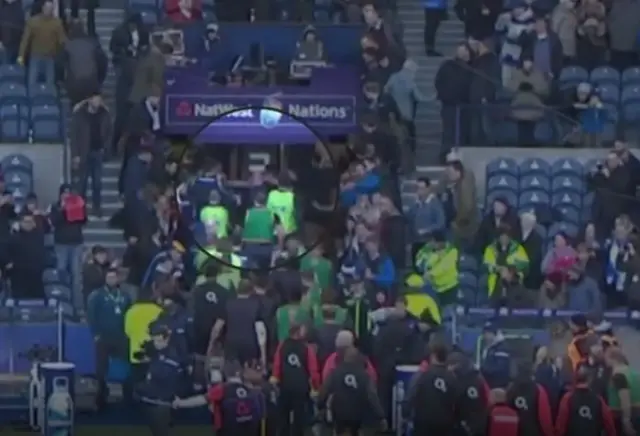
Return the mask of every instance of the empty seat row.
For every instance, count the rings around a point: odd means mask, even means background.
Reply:
[[[551,162],[541,158],[528,158],[519,162],[514,159],[505,157],[500,157],[489,162],[486,167],[486,173],[487,179],[497,175],[508,175],[517,178],[531,176],[550,177],[554,178],[559,177],[572,177],[581,178],[596,168],[600,160],[591,160],[586,162],[582,162],[576,159],[568,158],[558,159]]]
[[[584,68],[576,66],[567,66],[561,70],[558,80],[561,88],[576,86],[580,83],[585,82],[590,82],[597,86],[606,85],[612,85],[621,87],[634,86],[640,85],[640,66],[631,67],[625,70],[622,74],[617,70],[608,66],[604,66],[596,68],[590,73]]]

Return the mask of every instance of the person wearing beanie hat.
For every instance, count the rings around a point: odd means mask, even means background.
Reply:
[[[484,348],[480,365],[482,374],[490,388],[506,388],[510,378],[511,356],[507,347],[504,341],[504,337],[495,322],[489,321],[483,326],[482,335],[482,343]]]
[[[567,272],[567,282],[565,287],[565,291],[567,300],[566,309],[593,315],[599,315],[603,312],[601,293],[597,282],[592,278],[586,274],[582,266],[578,263],[574,263]]]
[[[520,214],[520,227],[521,231],[519,239],[529,259],[530,265],[540,265],[542,261],[544,240],[540,233],[536,230],[537,222],[537,217],[534,210],[529,211],[525,211]],[[530,268],[526,276],[524,277],[523,284],[526,289],[539,289],[543,281],[543,275],[539,268]]]

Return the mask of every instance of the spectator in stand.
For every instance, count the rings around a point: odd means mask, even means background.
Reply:
[[[60,276],[73,290],[73,301],[76,308],[84,308],[84,299],[79,284],[81,277],[81,265],[83,253],[83,245],[84,241],[83,228],[87,221],[87,215],[84,200],[78,195],[73,192],[70,185],[64,184],[60,186],[58,202],[51,205],[49,209],[49,218],[53,227],[57,269]]]
[[[455,57],[447,60],[440,66],[435,78],[435,86],[437,97],[441,104],[442,145],[440,156],[443,162],[453,146],[468,144],[468,110],[463,106],[469,102],[469,92],[472,72],[469,65],[471,59],[469,47],[461,44],[456,50]]]
[[[131,156],[127,159],[126,167],[123,175],[124,185],[124,190],[123,194],[124,198],[125,221],[128,235],[138,237],[150,234],[145,230],[149,227],[146,219],[148,216],[148,209],[143,196],[143,189],[146,185],[148,173],[152,156],[150,148],[147,144],[140,144],[138,150]]]
[[[578,22],[577,33],[578,37],[577,42],[577,51],[578,63],[588,70],[604,64],[606,62],[607,46],[606,34],[607,34],[606,12],[605,7],[599,0],[583,0],[577,10],[577,16]]]
[[[561,0],[557,6],[555,7],[551,16],[551,30],[558,35],[562,46],[563,58],[563,65],[571,65],[575,64],[577,55],[577,37],[578,19],[576,11],[576,5],[575,0]]]
[[[607,296],[607,306],[611,308],[625,307],[627,303],[625,290],[628,280],[632,279],[626,274],[624,264],[635,255],[635,248],[632,241],[632,235],[633,227],[627,215],[621,215],[615,221],[615,225],[610,239],[607,239],[603,248],[605,260],[605,271],[604,290]]]
[[[6,263],[6,255],[8,254],[7,245],[8,244],[11,232],[11,226],[16,217],[16,211],[11,192],[6,189],[4,180],[4,176],[0,173],[0,254],[0,264],[3,265]]]
[[[92,184],[92,196],[93,214],[99,217],[102,216],[101,199],[103,161],[110,145],[112,124],[110,114],[100,95],[96,94],[76,105],[73,110],[70,133],[70,147],[72,155],[72,164],[77,176],[77,191],[87,200],[88,180],[91,176]]]
[[[596,167],[587,177],[588,188],[595,193],[594,201],[592,211],[592,219],[597,232],[597,239],[602,241],[609,237],[611,229],[613,228],[617,218],[625,212],[627,202],[624,196],[627,188],[630,177],[628,169],[621,165],[621,161],[617,154],[613,153],[609,153],[605,161],[597,165]]]
[[[500,53],[500,61],[502,65],[502,83],[506,85],[510,81],[512,72],[521,64],[523,47],[522,47],[523,37],[532,29],[535,20],[533,11],[528,4],[523,1],[516,4],[512,10],[501,15],[496,23],[496,30],[498,34],[504,38]]]
[[[471,41],[472,57],[471,66],[474,72],[472,75],[469,87],[469,102],[472,106],[472,110],[469,120],[470,124],[470,142],[479,145],[484,145],[485,141],[485,133],[483,127],[483,112],[478,110],[473,110],[480,105],[494,101],[497,87],[501,83],[501,70],[500,63],[497,56],[488,48],[489,41]]]
[[[549,29],[546,17],[542,16],[538,16],[535,20],[533,31],[523,35],[523,50],[522,59],[532,59],[534,68],[545,76],[549,82],[558,76],[563,65],[563,54],[562,45],[557,35]]]
[[[478,224],[478,219],[476,187],[475,175],[458,160],[447,163],[446,174],[447,182],[442,186],[446,194],[451,197],[454,213],[454,217],[451,226],[453,236],[457,243],[467,248],[471,247],[472,243]]]
[[[139,54],[149,47],[149,34],[142,21],[140,13],[133,13],[128,16],[124,22],[113,30],[110,42],[111,55],[116,74],[115,107],[114,134],[112,139],[113,143],[112,147],[113,151],[117,151],[117,145],[125,129],[129,115],[130,105],[129,101],[134,81]]]
[[[47,252],[45,245],[43,232],[38,229],[33,214],[25,213],[21,216],[18,230],[11,236],[8,246],[8,262],[6,266],[11,283],[14,297],[20,299],[45,299],[43,273],[47,265]]]
[[[513,235],[519,235],[521,232],[519,218],[516,211],[506,198],[502,197],[498,197],[493,202],[491,210],[483,217],[477,232],[476,241],[477,252],[481,252],[493,241],[498,237],[499,231],[502,225],[506,225],[513,230]]]
[[[34,193],[29,193],[25,199],[24,209],[25,213],[29,213],[33,215],[36,223],[36,227],[46,235],[50,233],[51,229],[51,225],[48,218],[39,207],[37,195]],[[19,227],[18,223],[14,224]]]
[[[609,32],[610,50],[610,64],[621,72],[628,68],[638,64],[639,58],[638,36],[640,32],[640,2],[633,0],[613,0],[607,17]]]
[[[55,17],[53,11],[54,7],[52,1],[48,0],[44,2],[41,13],[30,18],[27,22],[26,27],[20,45],[19,52],[18,63],[24,65],[28,60],[29,66],[29,72],[28,83],[31,85],[41,82],[40,77],[44,77],[44,82],[53,86],[55,82],[55,61],[56,57],[65,44],[66,37],[62,22],[59,18]],[[28,59],[26,57],[28,53]]]
[[[60,60],[64,69],[67,93],[73,106],[90,97],[101,88],[106,76],[107,66],[107,59],[98,41],[92,36],[88,36],[85,32],[81,21],[77,20],[72,22],[69,31],[69,38],[65,44],[64,49],[61,53]]]
[[[557,285],[561,285],[562,283],[566,282],[568,270],[574,266],[577,262],[577,254],[574,248],[570,245],[568,236],[561,232],[555,235],[553,243],[543,258],[540,268],[546,279]]]
[[[428,101],[416,85],[415,78],[418,67],[414,60],[407,59],[404,64],[401,70],[391,75],[384,88],[384,92],[392,98],[398,110],[399,117],[399,121],[406,130],[410,152],[410,157],[415,154],[417,141],[416,137],[415,120],[415,104]]]
[[[412,251],[412,261],[414,260],[417,253],[423,245],[431,240],[432,236],[435,232],[443,232],[446,228],[446,223],[443,205],[436,194],[435,189],[430,179],[425,177],[418,180],[418,189],[416,202],[411,209],[408,215],[413,238]]]
[[[91,292],[104,286],[106,273],[111,266],[111,262],[108,253],[104,247],[95,244],[87,254],[87,258],[84,264],[83,271],[83,278],[82,282],[83,290],[83,296],[87,299]]]
[[[597,93],[589,83],[584,82],[579,84],[576,90],[575,99],[570,110],[571,117],[579,122],[579,126],[567,137],[567,141],[572,144],[587,147],[595,148],[600,146],[601,138],[607,119],[607,111],[602,104]]]
[[[22,2],[21,0],[0,0],[0,60],[4,57],[5,62],[12,64],[16,62],[19,54],[20,42],[25,26],[25,15]]]
[[[390,26],[380,15],[374,3],[370,1],[365,1],[362,7],[362,11],[365,23],[368,27],[368,32],[377,45],[379,52],[384,54],[384,56],[392,59],[401,58],[400,64],[404,61],[405,55],[403,47],[399,43],[394,35]]]
[[[165,12],[170,21],[174,24],[183,24],[201,20],[202,18],[202,5],[200,0],[169,0],[164,3]]]
[[[527,255],[529,263],[535,267],[530,269],[523,282],[526,289],[535,290],[539,289],[542,282],[542,274],[535,266],[540,265],[542,261],[542,252],[544,244],[544,239],[536,229],[537,219],[534,212],[523,212],[520,216],[520,224],[521,232],[518,238]]]
[[[442,21],[447,18],[448,11],[447,0],[425,0],[421,3],[424,9],[425,22],[424,31],[424,39],[425,49],[427,56],[439,57],[443,55],[435,50],[435,42],[437,31]]]
[[[152,45],[148,53],[144,54],[139,60],[135,70],[134,80],[129,101],[132,106],[130,117],[130,131],[139,133],[152,132],[158,132],[161,128],[159,116],[159,100],[162,94],[162,90],[164,86],[165,56],[170,54],[171,47],[163,43],[160,47]]]
[[[479,40],[483,40],[493,37],[495,33],[495,26],[499,16],[503,9],[503,2],[500,0],[484,0],[480,1],[472,0],[457,0],[455,7],[455,11],[459,19],[464,23],[466,36]]]
[[[634,154],[630,152],[629,144],[621,140],[616,140],[614,143],[614,151],[621,159],[623,167],[627,169],[630,175],[630,178],[628,186],[627,194],[630,198],[630,204],[634,206],[637,191],[640,186],[640,161]]]
[[[589,277],[579,265],[575,263],[568,271],[566,286],[567,305],[567,309],[581,313],[585,313],[597,316],[601,316],[603,310],[601,293],[597,283],[593,278]]]
[[[536,140],[534,136],[536,123],[545,116],[545,102],[550,92],[549,75],[543,73],[537,69],[532,60],[525,57],[522,61],[522,67],[512,73],[507,88],[515,93],[511,101],[511,117],[516,120],[518,129],[518,146],[529,146],[534,145]]]

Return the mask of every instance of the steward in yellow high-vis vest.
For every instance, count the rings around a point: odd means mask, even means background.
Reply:
[[[483,263],[489,273],[488,280],[488,293],[491,297],[495,291],[499,276],[500,267],[512,267],[521,281],[529,268],[529,260],[525,250],[519,243],[511,239],[508,231],[503,230],[495,242],[487,246],[484,252],[483,259]]]
[[[141,298],[136,302],[130,306],[125,315],[124,322],[124,329],[129,341],[129,362],[133,365],[143,363],[148,359],[139,356],[143,350],[143,344],[150,340],[149,331],[149,325],[159,317],[163,310],[158,304],[150,298]]]

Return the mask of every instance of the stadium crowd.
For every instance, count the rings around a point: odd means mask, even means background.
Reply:
[[[109,383],[116,378],[124,385],[125,399],[142,403],[154,436],[168,434],[174,409],[213,405],[214,425],[220,431],[258,433],[264,421],[269,434],[301,434],[314,420],[310,399],[339,435],[411,420],[413,434],[632,435],[640,431],[638,373],[629,364],[604,317],[604,308],[638,309],[637,169],[640,164],[623,141],[617,141],[603,160],[587,166],[569,159],[551,163],[536,158],[521,162],[501,157],[487,166],[485,190],[477,186],[474,173],[450,147],[456,135],[486,135],[482,120],[469,120],[468,128],[455,121],[460,104],[495,102],[502,82],[516,92],[515,99],[562,81],[563,68],[575,62],[589,70],[605,62],[588,49],[587,59],[562,38],[556,48],[544,13],[560,14],[550,6],[533,21],[532,6],[519,6],[499,18],[503,5],[465,5],[460,12],[472,41],[458,49],[458,60],[444,64],[434,84],[443,105],[443,154],[446,164],[443,180],[419,179],[416,204],[401,204],[399,169],[417,148],[412,102],[426,100],[415,85],[416,63],[408,59],[392,22],[394,6],[342,4],[308,11],[302,3],[273,12],[239,2],[217,5],[220,21],[294,17],[367,22],[361,42],[363,96],[357,137],[290,153],[288,166],[267,165],[247,173],[248,195],[235,188],[229,156],[191,147],[176,151],[162,131],[159,113],[167,63],[183,65],[192,60],[165,39],[155,40],[148,23],[158,21],[159,9],[142,3],[113,34],[109,51],[118,78],[113,114],[100,95],[108,58],[78,20],[65,25],[49,0],[36,7],[22,32],[4,22],[13,5],[27,6],[5,0],[0,15],[6,64],[2,66],[0,101],[2,141],[59,141],[69,133],[73,183],[61,185],[59,201],[44,209],[33,192],[33,164],[17,154],[4,159],[0,239],[7,292],[15,299],[69,299],[77,317],[86,318],[95,344],[98,411],[109,409]],[[552,355],[545,345],[522,357],[510,348],[503,334],[502,311],[520,308],[569,309],[570,318],[551,323],[559,330],[571,329],[572,339],[565,355]],[[121,260],[100,246],[92,246],[83,265],[83,229],[91,215],[101,216],[101,169],[106,160],[117,155],[123,158],[120,185],[123,207],[109,222],[123,231],[128,246]],[[229,69],[212,71],[211,80],[229,88],[292,81],[274,59],[258,59],[270,74],[248,73],[251,61],[234,55]],[[454,343],[458,306],[493,306],[491,321],[483,325],[479,358]],[[197,2],[166,2],[164,15],[180,25],[206,18],[207,9]],[[315,28],[303,31],[293,59],[326,57]],[[611,67],[621,71],[636,64],[628,44],[610,34]],[[515,117],[520,146],[533,142],[538,118]],[[213,22],[200,35],[204,65],[211,46],[224,45]],[[72,105],[70,126],[64,132],[56,84],[63,83]],[[402,397],[398,398],[397,367],[421,365]],[[603,33],[584,24],[585,32],[575,31],[581,43],[593,43]],[[487,39],[495,30],[506,32],[500,57]],[[545,83],[521,83],[535,71]],[[615,0],[608,16],[625,18]],[[574,82],[579,96],[586,92],[585,84]],[[477,205],[480,191],[486,191],[486,204]],[[89,178],[93,209],[87,212]],[[425,50],[438,56],[430,39]],[[116,363],[126,369],[115,377]]]

